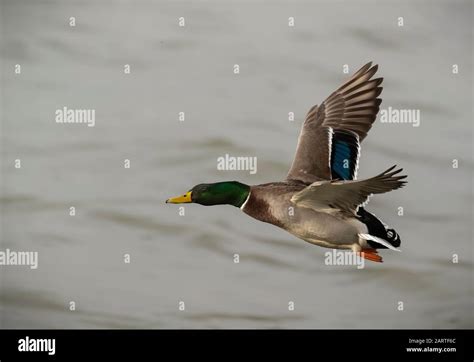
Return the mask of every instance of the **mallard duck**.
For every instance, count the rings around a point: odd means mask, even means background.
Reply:
[[[236,181],[230,181],[196,185],[183,195],[165,200],[168,204],[195,203],[206,206],[227,204],[240,208],[243,212],[256,219],[276,226],[307,242],[327,248],[346,249],[374,262],[383,262],[376,249],[398,250],[401,241],[394,229],[390,229],[374,215],[363,209],[371,195],[384,193],[404,187],[406,175],[400,175],[401,170],[394,166],[373,177],[361,180],[356,179],[359,164],[360,146],[376,118],[381,102],[382,78],[371,79],[379,67],[371,62],[365,65],[323,102],[312,107],[307,114],[300,133],[295,156],[287,177],[284,181],[250,186]]]

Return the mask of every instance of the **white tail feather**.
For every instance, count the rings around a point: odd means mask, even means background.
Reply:
[[[363,239],[366,240],[370,240],[375,242],[386,247],[391,250],[395,250],[396,251],[401,252],[401,250],[395,247],[385,240],[375,236],[368,234],[359,233],[358,236]]]

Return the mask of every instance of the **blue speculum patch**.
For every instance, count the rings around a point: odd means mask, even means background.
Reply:
[[[355,165],[354,155],[348,143],[344,141],[339,140],[335,140],[333,146],[331,161],[331,167],[333,175],[333,178],[338,178],[348,180],[352,179],[354,169]]]

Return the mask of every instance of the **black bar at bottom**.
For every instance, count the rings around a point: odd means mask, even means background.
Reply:
[[[45,360],[63,360],[120,357],[120,360],[130,359],[135,360],[145,359],[163,360],[172,358],[217,356],[221,359],[238,358],[245,361],[260,356],[267,358],[271,356],[290,357],[292,361],[301,358],[316,360],[375,360],[380,361],[407,358],[411,360],[444,361],[473,361],[473,330],[0,330],[0,361]]]

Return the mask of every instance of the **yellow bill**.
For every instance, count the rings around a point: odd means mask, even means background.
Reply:
[[[166,200],[166,203],[172,203],[176,204],[187,203],[191,203],[192,201],[191,196],[192,192],[190,191],[185,194],[180,196],[170,198]]]

